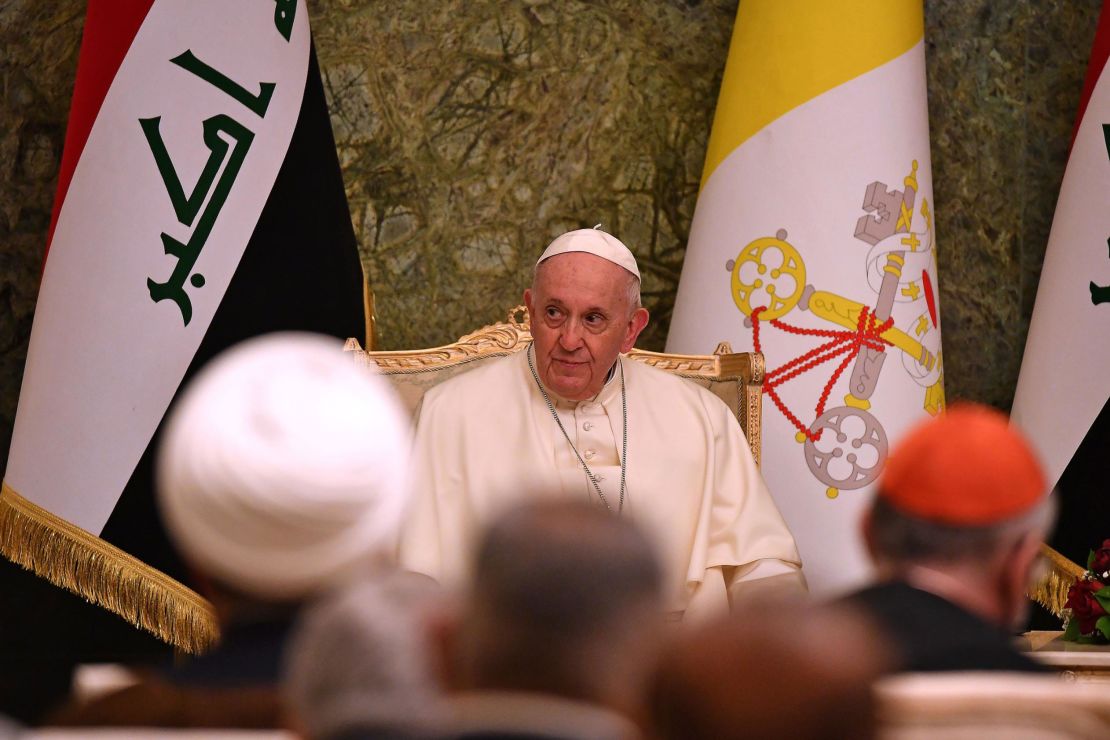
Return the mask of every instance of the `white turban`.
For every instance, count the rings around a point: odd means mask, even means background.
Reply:
[[[596,227],[589,229],[579,229],[565,233],[556,238],[545,250],[537,261],[537,265],[552,257],[570,252],[583,252],[595,255],[616,264],[631,273],[639,280],[640,275],[634,255],[620,240]]]
[[[408,418],[387,382],[344,356],[340,341],[312,334],[283,333],[248,340],[217,358],[191,383],[171,417],[161,444],[158,462],[158,494],[161,511],[170,535],[189,562],[231,587],[268,600],[297,600],[356,574],[384,552],[392,552],[408,500],[407,473],[410,432]]]

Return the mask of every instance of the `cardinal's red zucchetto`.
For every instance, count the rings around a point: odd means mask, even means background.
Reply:
[[[954,526],[987,526],[1020,516],[1042,500],[1047,494],[1044,473],[1030,446],[1018,430],[1011,426],[1004,414],[985,406],[959,403],[940,416],[916,427],[893,448],[879,483],[879,495],[902,512],[921,519]]]

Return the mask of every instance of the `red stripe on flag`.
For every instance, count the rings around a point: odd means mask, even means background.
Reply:
[[[105,96],[128,50],[152,5],[155,0],[89,0],[78,63],[76,78],[58,177],[58,184],[47,239],[47,254],[60,211],[76,166]]]
[[[1074,141],[1089,101],[1094,89],[1110,55],[1110,12],[1108,12],[1108,1],[1104,0],[1096,32],[1076,118],[1073,130],[1071,144],[1074,145]]]

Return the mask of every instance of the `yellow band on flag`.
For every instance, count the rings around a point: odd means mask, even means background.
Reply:
[[[922,0],[838,0],[834,2],[813,2],[809,0],[744,0],[739,6],[710,137],[701,186],[731,152],[772,121],[809,100],[903,54],[923,38],[924,28]]]

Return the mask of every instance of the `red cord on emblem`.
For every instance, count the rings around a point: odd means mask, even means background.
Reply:
[[[802,328],[790,325],[775,319],[768,321],[772,326],[785,332],[798,335],[830,338],[830,340],[777,368],[766,373],[763,386],[768,395],[779,409],[795,427],[811,441],[819,440],[823,430],[813,431],[804,425],[786,406],[775,389],[779,386],[818,366],[839,356],[845,355],[826,384],[815,408],[815,421],[823,414],[832,387],[864,346],[880,353],[893,344],[880,335],[894,325],[892,316],[879,325],[871,309],[862,307],[855,331],[847,330],[840,331]],[[767,308],[763,306],[754,309],[751,315],[755,351],[761,352],[759,315]]]

